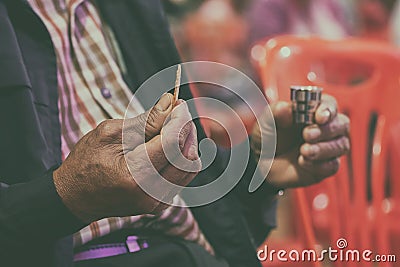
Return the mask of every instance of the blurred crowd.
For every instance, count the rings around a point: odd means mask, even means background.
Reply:
[[[171,19],[173,32],[182,55],[185,60],[204,60],[215,61],[239,68],[246,71],[247,63],[245,59],[249,51],[249,47],[258,40],[282,34],[309,35],[315,35],[330,39],[338,39],[349,36],[355,36],[400,44],[400,33],[394,29],[400,25],[400,6],[397,0],[246,0],[242,1],[232,0],[164,0],[167,12]]]
[[[335,40],[352,36],[396,44],[400,44],[400,31],[394,30],[400,27],[400,1],[392,0],[189,0],[164,0],[164,5],[171,22],[171,29],[182,58],[186,61],[211,61],[226,64],[240,70],[257,82],[258,78],[252,68],[250,61],[250,52],[254,43],[261,40],[284,34],[291,34],[303,36],[312,35]],[[201,90],[197,88],[196,93],[200,95],[211,96],[222,100],[236,110],[249,129],[254,119],[244,105],[227,90],[210,86],[202,86]],[[207,130],[212,138],[223,145],[226,140],[225,130],[210,120]],[[220,114],[220,119],[224,125],[229,125],[229,119]],[[206,73],[210,70],[200,70],[207,75],[216,75],[213,73]]]
[[[203,0],[164,0],[165,7],[170,18],[174,37],[183,59],[187,61],[212,61],[222,63],[236,68],[248,75],[262,88],[261,82],[251,64],[251,51],[256,43],[279,35],[316,36],[324,39],[335,40],[352,37],[399,46],[400,42],[400,1],[394,0]],[[246,105],[226,89],[202,85],[192,89],[198,95],[220,99],[231,106],[241,117],[247,128],[251,128],[254,120]],[[280,205],[278,216],[280,230],[274,233],[273,238],[279,239],[287,235],[293,222],[289,219],[292,208],[288,196],[286,195]],[[227,136],[225,129],[213,120],[203,124],[209,136],[221,145],[226,145]],[[225,127],[236,127],[230,123],[230,118],[225,114],[215,110],[215,119],[220,120]],[[204,70],[207,76],[218,75]],[[199,112],[210,107],[198,107]],[[393,157],[398,161],[398,155]],[[354,68],[350,65],[346,69]]]

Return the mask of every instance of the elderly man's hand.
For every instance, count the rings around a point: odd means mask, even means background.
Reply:
[[[183,186],[187,185],[196,176],[196,171],[184,171],[170,164],[171,157],[167,159],[165,151],[179,149],[191,165],[190,170],[199,170],[201,165],[198,153],[196,130],[187,106],[183,101],[179,100],[178,106],[174,107],[171,94],[165,94],[153,109],[132,119],[125,120],[125,126],[123,120],[106,120],[80,140],[60,168],[54,172],[53,177],[57,191],[65,204],[77,217],[86,222],[90,222],[105,217],[134,215],[158,212],[167,206],[148,195],[139,186],[136,182],[150,180],[153,186],[164,194],[162,200],[168,203],[178,192],[175,187],[168,188],[161,185],[158,173],[172,183]]]
[[[347,116],[337,113],[337,105],[336,100],[332,97],[327,95],[323,95],[321,104],[316,111],[315,119],[316,123],[302,129],[293,124],[291,104],[286,102],[280,102],[276,103],[271,106],[273,116],[275,120],[277,135],[277,145],[276,156],[274,160],[270,171],[267,177],[267,182],[276,188],[282,189],[294,187],[307,186],[318,182],[336,173],[339,167],[339,158],[350,150],[350,144],[348,136],[349,130],[349,120]],[[257,149],[262,142],[267,145],[273,140],[274,132],[272,121],[266,112],[262,121],[262,126],[255,126],[252,136],[252,145],[257,154],[261,154]],[[269,163],[271,159],[262,158],[262,152],[260,160]],[[263,166],[269,166],[269,164],[262,164],[260,168],[267,173],[267,167],[263,170]]]

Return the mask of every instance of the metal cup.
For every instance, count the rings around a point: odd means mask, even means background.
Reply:
[[[321,102],[322,88],[315,86],[291,86],[290,91],[291,89],[291,96],[293,116],[294,122],[297,124],[307,125],[315,123],[315,113],[318,107]]]

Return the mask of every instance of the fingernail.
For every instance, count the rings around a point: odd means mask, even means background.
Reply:
[[[310,160],[314,160],[318,154],[319,152],[319,147],[315,145],[313,145],[305,144],[302,149],[303,156],[308,159]]]
[[[308,138],[312,140],[316,139],[320,136],[321,132],[319,128],[312,128],[307,130],[307,134]]]
[[[317,154],[318,150],[318,146],[313,145],[309,145],[309,147],[308,145],[306,149],[308,152],[310,157],[314,157]]]
[[[329,110],[325,110],[321,113],[322,123],[324,123],[328,122],[329,118],[330,120],[331,112]]]
[[[164,111],[168,110],[172,103],[172,99],[170,95],[171,94],[165,93],[160,99],[158,103],[156,105],[156,109],[161,110],[159,111]]]

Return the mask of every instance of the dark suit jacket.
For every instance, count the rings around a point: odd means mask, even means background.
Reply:
[[[84,225],[71,214],[63,204],[55,189],[52,178],[52,171],[61,164],[60,131],[57,102],[58,97],[55,54],[49,34],[41,21],[24,0],[0,0],[0,160],[0,266],[72,266],[72,242],[69,236]],[[156,0],[117,0],[111,1],[99,0],[98,5],[103,17],[114,31],[126,62],[128,73],[124,78],[131,88],[136,88],[149,77],[158,71],[179,62],[179,57],[169,32],[168,25],[160,3]],[[219,255],[227,259],[231,266],[260,266],[256,258],[255,249],[257,244],[265,238],[270,228],[274,226],[275,212],[275,205],[270,203],[266,209],[251,208],[255,202],[263,201],[265,192],[250,194],[246,193],[247,180],[243,178],[241,183],[230,193],[220,200],[207,206],[193,209],[194,214],[201,228]],[[213,179],[223,167],[218,158],[214,164],[195,179],[194,183],[200,179]],[[183,98],[188,100],[192,97],[189,90],[183,90]],[[206,136],[197,122],[199,140]],[[153,104],[144,97],[141,101],[148,107]],[[250,175],[254,169],[253,165],[248,168]]]

